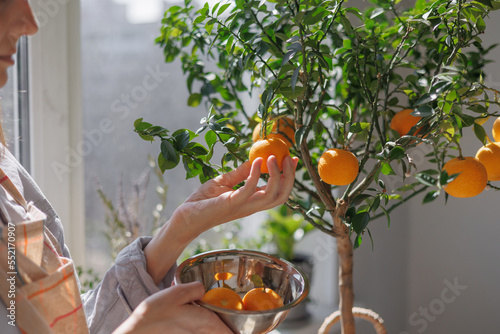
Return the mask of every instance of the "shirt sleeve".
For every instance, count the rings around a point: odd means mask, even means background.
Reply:
[[[123,322],[127,319],[130,313],[147,297],[171,285],[176,267],[171,268],[160,284],[156,285],[146,269],[146,259],[143,250],[153,237],[142,237],[137,239],[118,254],[114,264],[105,274],[99,285],[93,290],[81,296],[89,328],[91,334],[99,333],[110,334]],[[7,149],[0,162],[0,166],[27,200],[31,202],[47,215],[46,226],[52,233],[60,245],[64,256],[70,258],[70,253],[64,239],[63,226],[59,217],[54,209],[31,177]],[[5,192],[0,191],[0,204],[4,205],[12,221],[17,222],[25,219],[26,213],[22,207],[13,201],[9,200]],[[4,323],[7,318],[1,309],[0,316],[4,318],[0,323],[0,332],[4,333],[4,328],[17,333],[17,328],[4,327]],[[0,308],[3,304],[0,300]],[[4,146],[0,145],[0,149]]]
[[[108,334],[113,332],[119,325],[125,321],[133,310],[145,299],[149,296],[171,285],[176,267],[171,268],[158,287],[146,270],[146,259],[143,251],[145,246],[151,241],[152,237],[142,237],[137,239],[118,254],[115,263],[106,273],[103,279],[96,289],[88,292],[82,296],[82,298],[89,328],[91,334]]]

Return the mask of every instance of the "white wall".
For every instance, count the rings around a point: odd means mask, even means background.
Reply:
[[[500,277],[500,244],[498,240],[500,233],[500,219],[497,206],[500,202],[500,192],[489,190],[471,199],[450,198],[446,206],[443,198],[429,205],[421,205],[418,199],[407,206],[409,231],[408,258],[408,297],[406,307],[406,329],[411,333],[488,333],[499,332],[495,311],[499,311],[500,290],[498,285]],[[500,12],[494,12],[487,22],[487,32],[481,38],[486,46],[500,42],[498,34],[500,30]],[[488,65],[486,83],[495,89],[500,90],[500,64],[496,62]],[[465,155],[474,155],[481,145],[472,132],[468,131],[462,146]],[[489,59],[498,60],[500,56],[500,49],[496,48],[490,53]],[[409,315],[417,311],[418,317],[414,318],[418,323],[409,324]],[[460,285],[454,294],[446,289],[450,283],[454,285]],[[491,136],[492,119],[484,125],[487,132]],[[424,308],[429,308],[427,319],[419,313],[425,312]],[[500,110],[495,106],[494,111]]]
[[[498,284],[500,280],[500,217],[497,206],[500,202],[500,192],[488,190],[471,199],[449,198],[447,205],[442,195],[433,203],[423,205],[421,196],[399,207],[392,216],[392,226],[388,231],[383,220],[371,227],[375,242],[374,252],[365,243],[355,254],[354,280],[357,305],[370,307],[381,315],[385,320],[389,333],[401,334],[414,333],[498,333],[496,314],[499,310],[500,290]],[[481,37],[485,46],[500,42],[498,34],[500,30],[500,12],[494,12],[487,22],[487,32]],[[500,91],[500,64],[496,62],[488,65],[486,84]],[[465,155],[474,156],[480,144],[471,131],[466,131],[462,146]],[[360,324],[357,329],[361,333],[374,333],[367,324]],[[488,58],[495,60],[500,59],[500,48],[492,50]],[[484,126],[490,135],[493,120],[489,120]],[[421,164],[420,170],[427,168]]]

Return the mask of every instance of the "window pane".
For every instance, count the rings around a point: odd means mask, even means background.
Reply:
[[[28,78],[29,78],[28,57],[28,40],[26,36],[21,37],[17,46],[16,65],[8,68],[8,82],[0,91],[1,105],[3,121],[3,128],[6,141],[8,147],[11,152],[29,172],[31,170],[30,147],[29,106],[29,93],[28,89],[29,85]]]
[[[105,208],[96,190],[96,181],[102,186],[103,191],[117,208],[120,196],[130,199],[134,191],[132,184],[138,182],[145,171],[149,173],[148,156],[153,156],[155,160],[159,152],[159,142],[148,143],[133,132],[133,122],[138,118],[173,129],[182,128],[197,129],[206,110],[186,107],[187,90],[179,63],[168,64],[164,62],[162,49],[153,42],[159,34],[161,18],[168,4],[161,0],[147,0],[147,7],[144,0],[82,0],[82,59],[84,138],[87,154],[85,158],[85,177],[87,261],[89,266],[101,272],[109,267],[111,261],[109,244],[103,235],[105,228]],[[165,217],[199,185],[198,179],[185,181],[185,172],[180,164],[176,169],[165,174],[165,181],[169,187]],[[135,223],[146,224],[153,220],[152,210],[161,202],[155,190],[160,184],[156,176],[151,173],[143,211],[136,217],[133,203],[122,209],[121,214]],[[120,181],[123,187],[119,191]]]
[[[5,86],[0,89],[0,105],[2,113],[2,124],[6,141],[9,148],[15,154],[14,146],[15,147],[14,143],[17,136],[15,129],[15,113],[14,84],[15,82],[13,67],[8,68],[8,80]]]

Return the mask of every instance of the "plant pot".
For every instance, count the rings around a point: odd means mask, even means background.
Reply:
[[[302,271],[309,281],[309,284],[311,284],[313,272],[313,257],[308,255],[302,254],[296,254],[294,258],[289,261]],[[283,323],[284,326],[291,325],[305,320],[309,318],[310,314],[307,309],[308,300],[300,304],[296,307],[292,309]]]

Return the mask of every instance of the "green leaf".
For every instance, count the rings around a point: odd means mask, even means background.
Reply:
[[[162,153],[161,152],[158,156],[158,166],[163,174],[166,170],[171,169],[177,166],[177,163],[172,162],[165,159]]]
[[[428,174],[422,172],[417,174],[416,173],[415,177],[419,182],[427,186],[433,187],[436,186],[437,182],[437,179],[434,178]]]
[[[463,125],[466,127],[468,127],[474,124],[476,124],[475,122],[475,118],[469,115],[465,114],[458,114],[458,117],[463,121]]]
[[[206,19],[206,16],[202,15],[199,16],[195,18],[197,19],[194,20],[194,24],[196,24],[196,25],[202,22]]]
[[[381,203],[380,197],[376,196],[370,208],[371,213],[372,212],[375,212],[378,208],[380,205],[380,201]]]
[[[185,151],[192,153],[193,155],[200,156],[204,156],[208,154],[209,152],[204,146],[198,143],[192,142],[186,146]]]
[[[405,157],[405,151],[403,147],[399,146],[395,146],[390,152],[389,155],[389,159],[392,160],[397,160],[401,159]]]
[[[487,138],[486,132],[482,126],[476,123],[474,123],[473,128],[476,136],[483,145],[486,145],[488,141]]]
[[[196,107],[200,104],[202,97],[202,95],[198,93],[194,93],[189,96],[187,104],[192,107]]]
[[[352,41],[349,39],[344,39],[343,42],[343,48],[347,50],[350,50],[352,47]]]
[[[385,215],[387,219],[388,223],[388,228],[390,228],[390,224],[391,222],[389,213],[385,208],[381,206],[380,208],[381,208]]]
[[[362,237],[359,235],[357,235],[354,242],[353,247],[355,249],[359,248],[361,245],[362,241]]]
[[[217,13],[217,16],[219,16],[232,4],[230,3],[226,3],[228,4],[223,4],[225,5],[221,6]]]
[[[216,143],[218,138],[217,137],[216,133],[212,130],[209,130],[205,135],[205,142],[206,142],[208,147],[210,148]]]
[[[414,104],[414,106],[419,106],[425,104],[426,104],[435,100],[438,98],[438,94],[432,93],[424,93]]]
[[[484,114],[488,112],[488,110],[483,106],[479,104],[476,104],[469,106],[467,109],[477,113]]]
[[[434,109],[428,105],[422,105],[418,107],[410,114],[417,117],[425,117],[434,115],[435,113]]]
[[[355,215],[351,220],[351,224],[353,229],[357,234],[361,234],[365,229],[367,227],[370,220],[370,214],[367,212],[360,212]]]
[[[477,18],[476,27],[479,32],[484,32],[484,31],[486,27],[486,25],[483,19],[480,16]]]
[[[145,135],[139,133],[139,135],[143,140],[152,142],[153,140],[154,142],[154,138],[153,136]]]
[[[176,131],[173,135],[173,136],[175,139],[175,148],[180,151],[186,147],[190,140],[190,135],[188,130],[182,130],[179,132],[180,131]]]
[[[211,34],[214,24],[216,21],[216,19],[212,19],[206,22],[208,23],[205,24],[205,28],[209,35]]]
[[[229,55],[231,53],[231,49],[233,44],[234,38],[234,36],[232,35],[228,38],[226,46],[226,51]]]
[[[304,24],[309,25],[313,25],[322,20],[328,13],[323,7],[317,7],[313,9],[315,10],[309,11],[305,16],[303,20]]]
[[[494,7],[491,1],[492,0],[476,0],[476,1],[485,5],[492,9],[494,9]],[[499,1],[494,1],[497,2]]]
[[[189,179],[198,176],[202,171],[202,166],[200,162],[196,159],[193,159],[189,157],[184,155],[182,158],[184,168],[186,172],[186,179]]]
[[[426,194],[424,198],[423,197],[423,202],[424,204],[427,203],[434,201],[438,196],[439,195],[439,191],[437,189]]]
[[[386,162],[382,162],[381,165],[382,166],[381,171],[384,175],[396,175],[395,171],[393,169],[390,164],[391,163]]]
[[[307,129],[307,127],[305,126],[301,126],[295,133],[295,138],[296,144],[299,148],[304,138],[304,135]]]
[[[352,117],[352,110],[350,106],[350,105],[347,104],[346,106],[345,113],[346,117],[346,121],[347,123],[351,121]]]
[[[373,240],[372,235],[369,229],[367,229],[368,235],[369,235],[372,247],[372,252],[374,249],[374,244]]]
[[[296,53],[296,51],[288,51],[283,57],[282,59],[281,66],[283,66],[288,63],[288,61],[294,57]]]
[[[292,87],[284,87],[280,88],[280,93],[285,97],[289,99],[295,99],[301,95],[305,90],[305,87],[301,86],[296,86],[295,89],[292,89]]]
[[[379,7],[379,8],[374,9],[370,17],[370,19],[371,19],[375,18],[384,13],[384,8]]]
[[[358,205],[364,201],[365,200],[372,197],[372,195],[368,194],[362,194],[364,193],[357,195],[352,201],[350,205],[352,206],[350,207],[354,207]]]
[[[350,132],[355,133],[359,133],[363,131],[368,129],[370,125],[370,123],[366,122],[357,122],[353,124],[352,125],[350,128]]]
[[[135,131],[142,131],[146,130],[151,127],[152,127],[152,125],[151,123],[143,122],[143,118],[138,118],[134,123]]]
[[[347,18],[347,17],[342,15],[341,17],[340,15],[340,19],[342,23],[343,29],[344,27],[345,33],[350,36],[353,30],[352,26],[350,22]]]
[[[162,140],[160,147],[161,149],[161,155],[164,157],[165,161],[165,166],[169,166],[170,167],[165,169],[170,169],[176,167],[180,160],[179,154],[172,143],[168,140]]]

